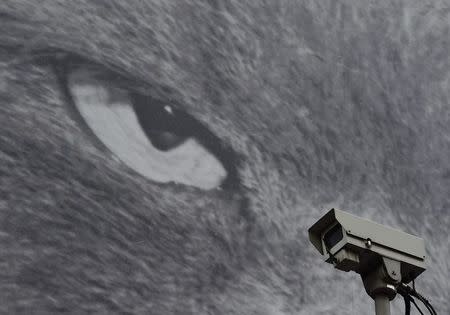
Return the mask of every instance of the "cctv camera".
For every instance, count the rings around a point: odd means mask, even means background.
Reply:
[[[339,270],[348,271],[352,270],[364,276],[380,264],[380,260],[399,262],[398,271],[391,269],[390,276],[397,282],[401,281],[406,283],[415,279],[426,269],[425,262],[425,248],[423,239],[358,217],[342,211],[331,209],[308,230],[310,241],[326,259],[326,262],[331,263]]]

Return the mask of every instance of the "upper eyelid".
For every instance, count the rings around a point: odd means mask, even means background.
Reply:
[[[162,99],[167,100],[179,107],[182,98],[174,88],[160,84],[157,80],[153,80],[150,85],[147,80],[143,79],[120,67],[116,66],[111,62],[102,62],[89,60],[89,58],[72,52],[65,51],[64,49],[54,48],[50,48],[44,48],[27,50],[21,53],[15,59],[15,64],[27,63],[29,62],[45,66],[51,66],[59,79],[67,75],[68,71],[78,68],[84,67],[89,68],[98,69],[99,72],[104,74],[105,81],[113,81],[117,86],[129,91]],[[106,80],[106,74],[110,74],[109,78]]]
[[[74,57],[70,55],[67,55],[57,61],[58,67],[60,71],[63,71],[64,75],[68,75],[71,72],[80,69],[84,69],[90,72],[95,75],[94,79],[99,79],[106,82],[114,83],[116,87],[124,88],[125,89],[135,91],[144,90],[145,88],[143,82],[140,82],[134,78],[129,74],[117,68],[118,67],[114,68],[107,65],[95,63],[92,62],[79,57]]]
[[[38,63],[42,63],[46,65],[51,65],[59,77],[66,76],[69,72],[79,68],[93,69],[97,71],[100,78],[105,82],[114,83],[116,88],[121,88],[130,92],[137,93],[146,96],[150,96],[154,98],[170,101],[171,105],[175,107],[181,107],[180,95],[171,87],[160,84],[159,82],[150,84],[145,80],[134,75],[130,72],[123,69],[108,62],[104,62],[92,61],[85,57],[69,52],[62,51],[57,49],[47,49],[33,52],[33,60]]]

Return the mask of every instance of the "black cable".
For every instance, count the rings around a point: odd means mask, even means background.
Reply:
[[[414,305],[420,313],[421,315],[425,315],[418,306],[414,299],[411,297],[410,296],[410,300]]]
[[[429,312],[433,315],[437,315],[437,313],[434,309],[433,307],[429,302],[429,301],[419,294],[416,295],[418,295],[418,299],[425,305]]]
[[[419,299],[426,307],[432,315],[437,315],[437,313],[434,309],[430,302],[424,297],[416,291],[414,290],[413,289],[412,295],[413,295]]]
[[[433,306],[427,301],[427,302],[426,306],[427,304],[431,310],[434,314],[435,315],[437,315],[437,313]]]
[[[430,314],[435,315],[437,315],[437,313],[429,301],[414,289],[403,283],[401,283],[398,287],[397,289],[398,293],[402,295],[404,297],[405,301],[405,307],[407,312],[410,312],[410,306],[411,305],[407,306],[408,300],[412,301],[422,314],[423,314],[420,310],[412,297],[414,296],[422,302],[430,313]],[[406,313],[407,315],[410,313]]]
[[[434,308],[428,300],[424,299],[424,303],[426,307],[430,310],[431,313],[432,311],[432,314],[437,315],[437,313]]]
[[[411,298],[408,294],[404,294],[399,292],[403,297],[404,298],[405,306],[405,315],[410,315],[411,305]]]

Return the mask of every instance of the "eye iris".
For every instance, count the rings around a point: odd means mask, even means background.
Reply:
[[[162,104],[156,100],[138,95],[133,95],[133,107],[142,128],[154,147],[162,151],[168,151],[176,147],[185,142],[188,138],[192,136],[192,132],[186,126],[186,117],[182,113],[171,108],[170,106]]]

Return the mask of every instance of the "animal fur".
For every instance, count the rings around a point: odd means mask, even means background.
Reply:
[[[416,285],[431,300],[441,315],[450,313],[448,280],[450,183],[450,8],[447,0],[335,1],[240,1],[62,0],[1,0],[0,13],[0,314],[100,313],[116,314],[373,314],[373,306],[357,275],[341,273],[324,264],[307,239],[306,229],[329,208],[336,207],[415,234],[426,239],[428,268]],[[128,77],[130,85],[181,105],[236,153],[237,182],[230,188],[208,192],[180,185],[154,183],[135,173],[95,143],[71,114],[54,65],[61,55],[69,54]],[[394,311],[403,312],[401,299],[394,300]]]

